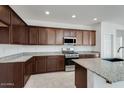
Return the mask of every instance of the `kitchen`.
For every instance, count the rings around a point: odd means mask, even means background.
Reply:
[[[81,25],[77,24],[75,26],[76,18],[76,14],[72,14],[72,18],[70,20],[65,17],[65,19],[61,21],[62,23],[57,23],[59,19],[59,16],[63,17],[60,12],[61,11],[68,7],[67,11],[65,12],[66,16],[70,14],[71,16],[71,12],[67,13],[67,12],[76,8],[77,9],[85,10],[84,8],[90,7],[90,9],[94,9],[98,10],[98,6],[70,6],[70,8],[67,6],[46,6],[38,5],[40,6],[35,5],[29,6],[9,5],[11,6],[4,5],[0,5],[0,52],[1,50],[0,57],[0,88],[7,88],[36,87],[41,87],[39,88],[46,87],[72,87],[72,86],[66,86],[66,81],[60,81],[63,82],[63,86],[59,85],[58,75],[63,75],[63,78],[68,78],[68,77],[64,77],[64,74],[67,74],[67,76],[71,73],[74,73],[70,76],[74,78],[73,80],[73,87],[89,87],[86,83],[92,82],[86,75],[92,72],[94,73],[100,74],[100,78],[101,77],[107,78],[107,83],[111,84],[111,79],[109,80],[107,76],[102,76],[99,71],[102,67],[99,65],[101,68],[95,70],[86,66],[98,65],[94,60],[97,60],[102,63],[100,60],[104,60],[100,58],[110,58],[119,56],[121,55],[117,55],[117,49],[122,46],[117,46],[117,37],[116,35],[118,31],[116,30],[123,30],[124,26],[122,25],[106,22],[105,21],[101,22],[100,19],[94,18],[93,17],[93,21],[89,21],[90,26]],[[29,83],[33,77],[39,77],[35,80],[40,80],[40,78],[45,77],[44,82],[42,81],[43,84],[39,84],[39,81],[33,83]],[[54,82],[58,84],[58,86],[54,85],[48,85],[52,82],[43,83],[50,80],[47,78],[53,75],[55,79],[56,78]],[[56,17],[52,12],[44,11],[48,9],[52,11],[52,9],[57,9],[58,14]],[[78,68],[85,68],[85,75],[80,74],[82,70],[78,72]],[[99,11],[106,9],[106,10],[110,8],[106,6],[99,6]],[[84,82],[85,86],[80,86],[80,79],[82,80],[85,76]],[[64,23],[66,20],[66,18],[68,22],[72,22],[72,24]],[[84,17],[84,23],[88,24],[86,19]],[[69,78],[67,82],[71,82],[72,79]],[[116,8],[118,9],[123,8],[123,6]],[[41,15],[39,15],[39,11],[42,11]],[[90,65],[89,61],[93,61],[91,65]],[[90,87],[98,87],[96,86],[90,85]],[[54,21],[49,23],[48,20]],[[117,7],[111,6],[113,9]],[[107,60],[107,64],[111,64]],[[77,18],[78,21],[82,19]],[[85,65],[85,63],[89,63],[88,65]],[[74,79],[77,80],[78,81],[74,81]],[[123,87],[122,85],[118,87]],[[107,11],[111,11],[111,9]],[[44,76],[47,75],[47,77]],[[111,69],[110,70],[111,73]]]

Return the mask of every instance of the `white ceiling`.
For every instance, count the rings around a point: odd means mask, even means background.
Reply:
[[[11,5],[10,7],[27,23],[30,25],[32,24],[28,22],[28,20],[45,21],[50,22],[65,23],[69,24],[84,25],[90,25],[98,22],[105,21],[106,21],[119,24],[124,25],[124,5],[107,5],[109,6],[101,5]],[[45,11],[50,11],[50,15],[45,15]],[[77,16],[74,20],[71,16],[74,14]],[[94,21],[93,18],[96,18],[94,17],[98,18],[98,21]]]

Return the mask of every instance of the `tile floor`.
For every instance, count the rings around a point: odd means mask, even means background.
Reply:
[[[52,73],[46,73],[42,74],[32,75],[28,81],[25,86],[25,88],[75,88],[75,85],[74,82],[75,84],[74,79],[74,72],[54,72]]]

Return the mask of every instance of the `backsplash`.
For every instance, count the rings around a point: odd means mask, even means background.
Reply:
[[[76,50],[74,51],[93,51],[94,49],[94,47],[92,46],[71,46],[57,45],[41,45],[43,46],[39,45],[16,45],[4,44],[0,44],[0,57],[8,56],[14,54],[25,52],[57,52],[62,51],[60,50],[64,47],[72,47]]]

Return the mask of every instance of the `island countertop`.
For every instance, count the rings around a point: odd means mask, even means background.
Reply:
[[[124,81],[124,61],[116,62],[111,62],[104,60],[103,60],[100,58],[92,58],[88,59],[74,59],[73,61],[83,67],[95,73],[105,79],[107,79],[105,80],[111,83],[113,83],[119,81]]]

